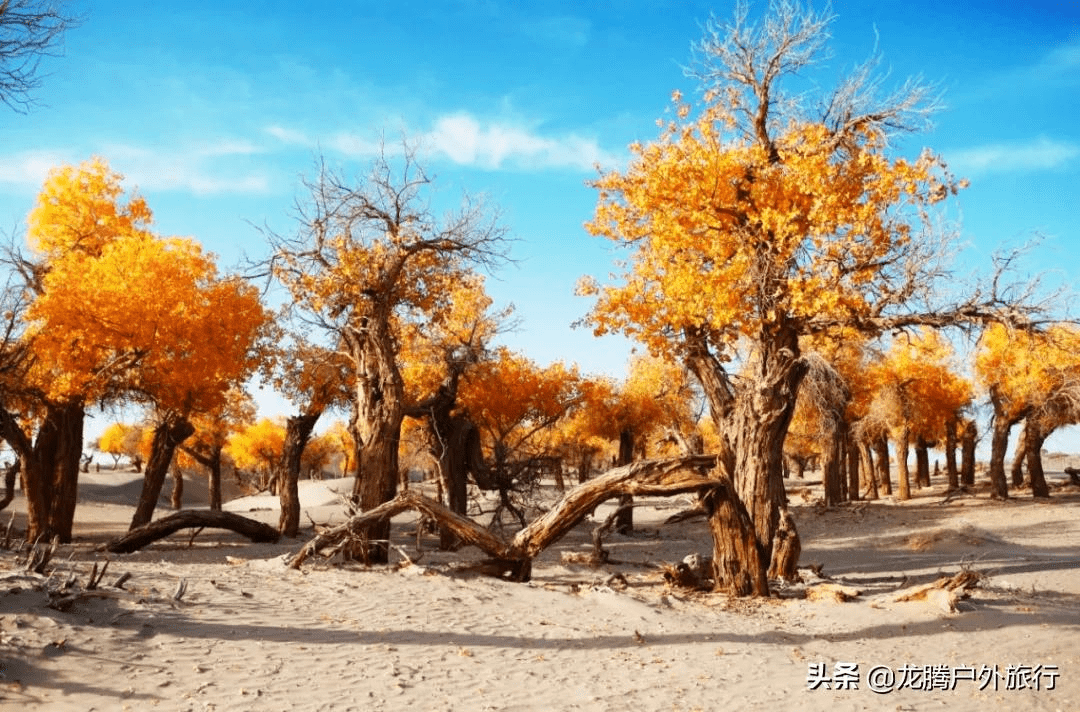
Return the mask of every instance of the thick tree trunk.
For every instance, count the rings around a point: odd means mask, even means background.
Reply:
[[[322,413],[322,409],[318,408],[287,419],[283,451],[283,461],[280,467],[279,486],[280,515],[278,529],[283,536],[296,537],[299,528],[300,514],[300,505],[298,495],[298,482],[303,454],[315,425]]]
[[[57,420],[58,434],[53,462],[53,480],[51,490],[52,501],[48,517],[48,530],[63,543],[71,542],[74,516],[77,500],[78,479],[83,442],[84,407],[77,402],[58,407],[59,413]]]
[[[897,498],[902,501],[910,499],[910,474],[908,464],[908,457],[910,446],[910,430],[905,426],[899,435],[896,442],[896,457],[898,468],[898,487]]]
[[[976,422],[972,419],[968,419],[963,422],[960,432],[961,454],[960,481],[962,486],[973,486],[975,482],[975,453],[978,436]]]
[[[949,491],[958,489],[960,485],[956,456],[957,442],[957,419],[951,419],[946,422],[945,429],[945,458],[947,481],[947,487]]]
[[[155,428],[151,448],[151,455],[145,466],[143,486],[130,527],[133,530],[150,522],[176,449],[182,442],[194,433],[194,427],[186,418],[175,414],[168,414]]]
[[[800,384],[807,371],[807,365],[799,356],[798,338],[793,330],[785,330],[770,339],[751,380],[735,394],[721,363],[709,352],[702,335],[686,333],[686,364],[702,386],[710,405],[710,412],[722,436],[718,461],[722,471],[731,473],[736,494],[750,517],[760,555],[758,562],[744,561],[742,569],[748,570],[756,564],[765,574],[792,580],[797,576],[798,535],[789,516],[785,537],[794,541],[783,547],[774,547],[787,501],[783,478],[783,446],[793,413]],[[727,514],[711,525],[714,536],[736,541],[740,538],[736,518],[722,507],[716,510]]]
[[[995,407],[995,412],[992,424],[991,441],[991,450],[988,475],[991,483],[991,496],[996,499],[1008,499],[1008,484],[1005,472],[1005,461],[1010,432],[1015,422],[1010,420],[1001,413],[999,408]]]
[[[624,494],[619,496],[617,513],[614,526],[615,531],[622,535],[631,535],[634,529],[633,518],[633,494]],[[619,450],[616,465],[620,466],[632,464],[634,458],[634,448],[635,444],[633,431],[628,428],[620,431],[619,444]]]
[[[77,494],[77,486],[82,443],[83,406],[76,403],[46,406],[35,439],[31,439],[22,428],[18,418],[5,409],[0,408],[0,434],[20,459],[23,490],[27,505],[27,538],[32,541],[39,539],[48,540],[58,536],[61,542],[70,542]]]
[[[401,427],[404,416],[404,386],[396,360],[395,342],[390,330],[389,303],[379,303],[373,315],[365,318],[365,328],[348,331],[345,336],[355,367],[355,395],[350,425],[355,445],[356,474],[353,492],[354,500],[364,512],[394,499],[399,483],[398,451]],[[348,553],[368,564],[388,563],[389,559],[390,522],[386,519],[376,524],[369,532],[371,539],[366,547]]]
[[[1011,486],[1019,488],[1024,484],[1023,473],[1023,469],[1029,442],[1029,433],[1030,417],[1025,420],[1018,438],[1010,473]]]
[[[1048,436],[1038,419],[1029,417],[1024,432],[1024,447],[1027,457],[1028,476],[1030,481],[1033,497],[1048,498],[1050,494],[1045,478],[1041,456],[1043,444]]]
[[[929,487],[931,483],[930,480],[929,457],[929,445],[921,435],[916,438],[916,445],[915,449],[916,459],[916,483],[918,487]]]

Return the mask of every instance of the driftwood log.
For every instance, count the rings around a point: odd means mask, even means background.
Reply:
[[[559,540],[604,501],[621,495],[662,496],[722,488],[726,483],[713,477],[717,458],[707,455],[693,455],[666,460],[645,460],[615,468],[568,491],[553,508],[517,532],[511,540],[503,539],[476,522],[452,511],[438,502],[412,491],[405,491],[389,502],[354,516],[344,523],[323,532],[305,544],[291,559],[290,566],[296,569],[312,554],[338,546],[349,538],[362,537],[369,528],[406,510],[415,510],[434,520],[443,528],[453,532],[459,540],[482,550],[513,580],[526,581],[531,574],[531,562],[542,551]]]
[[[130,553],[138,550],[153,542],[166,537],[182,529],[191,528],[213,528],[226,529],[240,534],[255,542],[262,543],[273,543],[278,541],[279,533],[276,528],[231,512],[208,510],[184,510],[139,527],[105,545],[106,550],[113,553]]]

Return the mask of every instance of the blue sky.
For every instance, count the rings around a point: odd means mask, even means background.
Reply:
[[[310,173],[317,153],[348,173],[363,174],[382,133],[392,142],[403,133],[420,141],[441,195],[451,199],[464,191],[486,194],[517,238],[512,255],[519,261],[488,281],[497,302],[516,304],[523,327],[505,340],[541,363],[564,358],[591,372],[622,374],[630,346],[619,338],[594,339],[588,330],[569,328],[589,307],[572,292],[581,274],[607,275],[615,257],[604,241],[588,236],[582,226],[595,207],[594,165],[620,166],[630,142],[654,138],[674,88],[692,97],[696,84],[682,73],[708,14],[730,17],[731,3],[673,2],[470,2],[374,3],[370,2],[154,3],[113,1],[72,5],[84,22],[67,33],[62,56],[45,60],[37,107],[25,116],[0,108],[0,227],[18,232],[49,167],[101,154],[149,200],[160,233],[196,236],[228,264],[265,254],[265,242],[252,223],[287,232],[300,174]],[[812,76],[825,86],[879,47],[892,80],[918,75],[941,86],[945,107],[935,118],[935,129],[904,142],[905,152],[931,146],[972,183],[950,209],[962,218],[965,249],[958,257],[958,274],[986,267],[994,249],[1042,234],[1042,243],[1024,264],[1025,272],[1053,271],[1059,280],[1070,281],[1080,246],[1080,120],[1080,7],[1075,0],[1011,3],[884,2],[835,2],[831,58]]]

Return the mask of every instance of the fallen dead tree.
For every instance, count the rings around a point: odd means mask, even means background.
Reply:
[[[231,512],[208,510],[184,510],[134,529],[103,546],[108,551],[114,553],[131,553],[182,529],[191,528],[213,528],[226,529],[240,534],[257,543],[273,543],[278,541],[280,535],[277,529],[261,522]]]
[[[604,501],[621,495],[662,496],[701,491],[720,492],[716,499],[730,499],[730,488],[726,481],[715,477],[716,457],[707,455],[694,455],[666,460],[646,460],[615,468],[568,491],[553,508],[519,531],[509,540],[498,536],[473,520],[453,512],[438,502],[413,491],[406,491],[387,503],[352,517],[342,524],[322,532],[303,546],[290,561],[290,567],[297,568],[310,556],[321,551],[336,551],[351,539],[362,538],[371,527],[407,510],[420,512],[457,536],[460,541],[478,548],[490,557],[500,575],[518,581],[527,581],[531,574],[531,562],[539,553],[559,540]]]

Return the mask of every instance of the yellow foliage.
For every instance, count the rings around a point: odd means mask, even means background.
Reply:
[[[256,346],[269,320],[256,288],[238,278],[218,276],[214,259],[191,238],[162,238],[137,227],[150,218],[141,199],[133,198],[124,207],[118,204],[120,178],[97,159],[77,168],[68,167],[53,171],[31,216],[30,243],[47,255],[36,297],[27,312],[28,336],[37,363],[31,374],[50,400],[90,402],[129,395],[154,403],[161,409],[190,413],[208,411],[220,405],[228,388],[246,379],[261,359]]]
[[[285,427],[281,421],[264,418],[255,423],[240,429],[229,437],[224,451],[240,469],[259,471],[268,474],[282,461],[284,447]]]
[[[1000,324],[991,324],[982,334],[976,355],[975,370],[981,384],[990,394],[1000,415],[1010,421],[1016,420],[1028,409],[1045,403],[1057,390],[1080,380],[1080,329],[1070,324],[1054,325],[1042,332],[1012,330]]]
[[[596,212],[586,229],[633,250],[620,284],[602,285],[588,278],[579,284],[579,292],[598,298],[589,318],[597,334],[619,331],[646,344],[653,353],[673,351],[685,328],[704,329],[721,358],[729,358],[736,341],[791,327],[803,334],[855,321],[873,310],[875,295],[886,293],[894,276],[889,271],[911,242],[911,224],[921,219],[921,211],[957,189],[938,159],[927,151],[914,160],[885,158],[882,138],[870,132],[839,138],[822,124],[792,121],[773,139],[774,154],[753,137],[728,134],[734,109],[718,94],[697,118],[669,124],[654,143],[631,146],[633,157],[626,171],[608,173],[593,183],[599,194]]]

